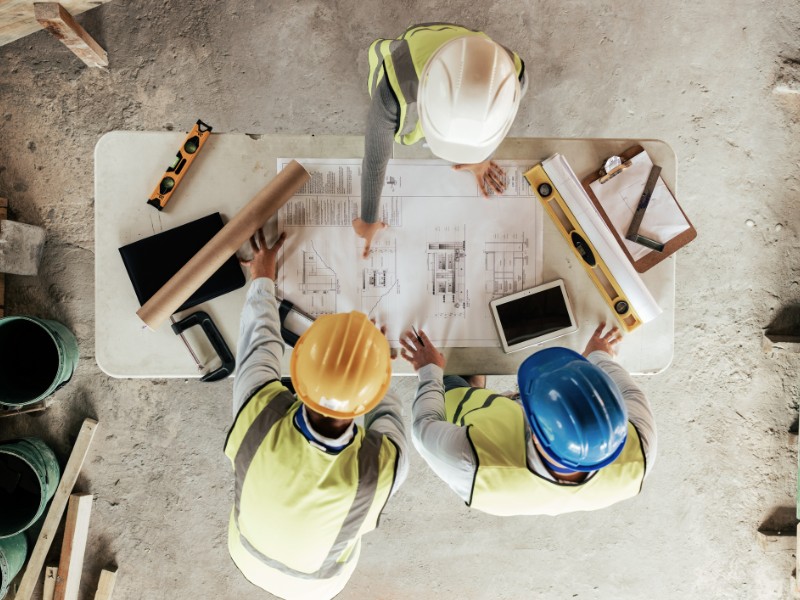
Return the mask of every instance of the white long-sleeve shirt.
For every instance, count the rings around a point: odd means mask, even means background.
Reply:
[[[233,390],[233,418],[235,419],[242,407],[254,394],[268,382],[281,379],[281,363],[285,346],[280,331],[280,320],[274,282],[267,278],[258,278],[251,282],[241,317],[239,338],[237,348],[237,362]],[[395,394],[389,391],[381,402],[372,410],[364,416],[364,427],[386,435],[397,447],[397,461],[392,495],[406,479],[408,472],[408,445],[404,421],[402,417],[402,404]],[[329,440],[316,431],[305,421],[316,440],[324,445],[349,443],[353,438],[354,424],[337,440]]]
[[[477,466],[477,461],[467,436],[467,428],[448,422],[446,416],[442,368],[432,364],[419,369],[419,385],[412,411],[412,438],[414,445],[433,471],[465,502],[469,501]],[[628,411],[628,419],[637,428],[646,460],[645,478],[649,473],[655,460],[657,446],[655,420],[647,398],[628,373],[605,352],[597,351],[588,355],[588,360],[605,371],[620,389]],[[533,443],[529,426],[525,418],[528,468],[534,473],[552,481],[556,481],[548,470]]]

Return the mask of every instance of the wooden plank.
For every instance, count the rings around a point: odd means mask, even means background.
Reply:
[[[58,576],[55,589],[54,600],[78,600],[79,591],[88,534],[93,499],[93,495],[81,493],[70,495],[60,560],[58,568]]]
[[[30,600],[38,580],[48,552],[71,493],[88,453],[93,438],[97,430],[98,424],[97,420],[86,418],[83,423],[54,496],[21,581],[15,599],[19,600]]]
[[[116,580],[117,570],[115,569],[102,569],[96,594],[94,600],[111,600]]]
[[[795,581],[794,594],[796,598],[800,593],[800,523],[798,523],[796,532],[798,545],[797,543],[795,554],[795,560],[796,564],[795,569]]]
[[[5,274],[0,272],[0,317],[5,316]],[[7,214],[8,200],[5,198],[0,198],[0,220],[4,220],[7,219]]]
[[[58,568],[53,566],[49,567],[46,567],[44,583],[43,600],[53,600],[54,596],[56,582],[57,578]]]
[[[79,58],[89,67],[108,67],[108,59],[105,50],[80,26],[63,6],[55,2],[34,2],[34,9],[36,20],[46,29],[63,43]]]
[[[41,27],[35,18],[33,5],[30,0],[0,0],[0,46],[7,44],[30,34],[41,31]],[[62,0],[61,3],[70,14],[77,15],[111,0]]]

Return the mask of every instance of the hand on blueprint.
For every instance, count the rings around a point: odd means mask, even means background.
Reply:
[[[277,258],[279,252],[286,238],[286,232],[281,233],[278,239],[272,247],[268,247],[263,230],[260,227],[250,239],[250,243],[253,253],[253,258],[247,261],[239,259],[241,264],[250,268],[252,279],[256,279],[262,277],[266,277],[275,281],[278,269]]]
[[[506,187],[505,178],[505,172],[498,164],[491,160],[487,160],[480,163],[474,164],[458,164],[453,167],[454,170],[464,170],[472,172],[476,179],[479,188],[484,197],[488,199],[490,191],[498,195],[503,193]]]
[[[369,254],[372,240],[376,233],[381,230],[386,229],[388,225],[382,222],[368,223],[359,218],[357,218],[352,221],[352,225],[357,235],[366,241],[363,254],[363,258],[367,258]]]
[[[379,328],[374,317],[370,321],[378,328],[385,338],[386,336],[386,329],[387,331],[386,325],[381,325]],[[390,348],[390,356],[392,360],[397,359],[398,352],[396,348]]]
[[[603,331],[606,325],[605,322],[601,322],[597,328],[593,333],[583,353],[584,358],[594,351],[602,351],[607,353],[612,357],[616,355],[616,345],[622,340],[623,335],[617,326],[613,327],[603,336]]]
[[[412,364],[413,368],[417,371],[428,364],[434,364],[444,369],[446,362],[444,355],[436,348],[422,329],[418,329],[419,337],[415,336],[411,331],[406,331],[401,337],[400,342],[402,346],[401,353],[402,357]]]

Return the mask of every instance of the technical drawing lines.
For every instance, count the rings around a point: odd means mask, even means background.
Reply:
[[[393,284],[384,293],[377,297],[377,299],[371,308],[367,312],[367,314],[370,318],[373,317],[373,313],[384,298],[390,294],[398,285],[398,281],[396,279]],[[362,299],[367,300],[367,296]]]
[[[494,235],[495,239],[484,243],[485,293],[494,298],[500,297],[522,291],[525,285],[526,268],[528,263],[528,256],[526,250],[528,243],[524,233],[505,233]]]
[[[313,240],[309,240],[311,250],[302,250],[302,265],[300,275],[299,287],[304,295],[310,295],[310,306],[306,307],[311,315],[316,317],[322,314],[336,313],[337,297],[340,290],[339,279],[335,270],[324,261],[315,246]]]
[[[377,241],[373,246],[368,259],[368,264],[361,269],[361,283],[360,290],[362,311],[372,317],[377,315],[373,314],[381,303],[394,291],[395,297],[399,292],[399,281],[397,275],[397,243],[394,237]],[[396,308],[393,301],[386,306],[385,310],[393,313]]]
[[[440,296],[443,303],[451,304],[456,308],[465,308],[469,306],[469,297],[466,287],[466,240],[450,241],[427,242],[429,281],[429,293],[435,296]]]

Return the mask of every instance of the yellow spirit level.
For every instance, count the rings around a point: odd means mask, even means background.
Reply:
[[[147,203],[161,211],[165,207],[171,196],[179,184],[212,131],[212,127],[198,120],[181,147],[178,151],[175,158],[156,187]]]
[[[625,331],[630,332],[645,322],[637,313],[609,268],[568,206],[540,163],[524,174],[530,185],[557,227],[585,268],[588,274]]]

